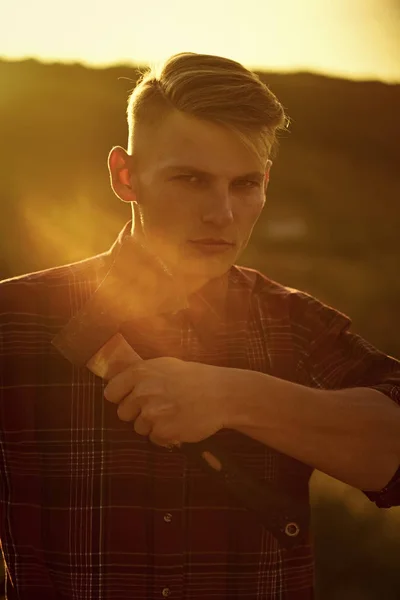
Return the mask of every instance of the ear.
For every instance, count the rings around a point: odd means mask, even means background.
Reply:
[[[272,161],[269,159],[268,158],[266,165],[265,171],[264,188],[264,192],[268,191],[267,190],[268,184],[269,183],[270,171],[272,165]]]
[[[115,146],[110,152],[108,158],[108,165],[111,187],[118,198],[124,202],[136,202],[136,194],[133,185],[132,162],[131,157],[121,146]]]

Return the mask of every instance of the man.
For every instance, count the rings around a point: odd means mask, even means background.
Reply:
[[[308,507],[308,482],[314,467],[361,490],[380,507],[399,504],[400,364],[348,330],[351,319],[307,294],[283,286],[260,273],[234,264],[246,245],[264,204],[277,135],[287,121],[280,102],[258,78],[238,63],[219,57],[185,53],[171,57],[158,72],[147,72],[133,92],[128,103],[129,149],[113,148],[109,157],[111,184],[116,196],[132,205],[132,216],[110,251],[77,263],[3,281],[0,286],[2,357],[0,442],[1,448],[0,535],[7,568],[7,598],[25,600],[155,598],[300,600],[313,598],[313,557],[310,537],[288,551],[276,538],[221,485],[179,451],[179,445],[214,438],[260,483],[272,483]],[[106,275],[128,235],[143,250],[163,263],[188,303],[175,313],[155,314],[158,296],[165,296],[166,288],[157,287],[157,279],[138,275],[134,294],[143,311],[121,325],[121,334],[144,360],[124,368],[105,383],[85,368],[73,367],[51,344],[52,339],[92,295]]]

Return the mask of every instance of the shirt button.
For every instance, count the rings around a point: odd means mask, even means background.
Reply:
[[[171,513],[167,513],[163,515],[165,516],[163,517],[165,522],[169,522],[168,523],[172,521],[172,515]]]
[[[169,588],[164,588],[162,591],[162,593],[163,597],[167,597],[169,596],[171,592]]]

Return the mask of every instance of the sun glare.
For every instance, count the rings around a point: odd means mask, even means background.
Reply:
[[[121,220],[117,215],[113,218],[112,213],[103,213],[87,198],[82,196],[61,209],[57,205],[41,207],[41,199],[27,197],[21,202],[20,211],[20,222],[26,224],[26,233],[30,238],[39,261],[50,267],[54,265],[74,262],[96,254],[100,248],[104,248],[104,238],[109,233],[109,238],[114,239],[116,231],[120,230]],[[131,218],[129,213],[127,219]]]

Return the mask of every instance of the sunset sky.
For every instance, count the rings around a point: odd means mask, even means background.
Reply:
[[[159,61],[177,52],[190,51],[221,55],[238,60],[247,66],[275,70],[308,70],[358,79],[375,79],[400,82],[400,0],[245,0],[202,0],[198,3],[187,0],[119,0],[113,2],[100,2],[96,0],[70,0],[62,3],[56,0],[14,0],[3,4],[0,10],[0,57],[7,58],[35,57],[47,61],[77,61],[98,66],[120,63],[143,64]]]

